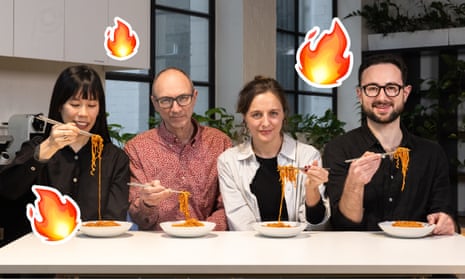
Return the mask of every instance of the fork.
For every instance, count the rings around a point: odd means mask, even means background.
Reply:
[[[387,157],[387,156],[391,156],[396,152],[394,151],[390,152],[382,153],[376,153],[378,154],[382,157],[380,158],[383,159]],[[359,158],[354,158],[345,160],[344,162],[347,163],[352,162],[361,158],[362,157],[357,157]]]

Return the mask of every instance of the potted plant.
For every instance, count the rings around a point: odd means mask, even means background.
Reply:
[[[304,115],[298,114],[291,115],[288,119],[287,124],[287,132],[296,139],[298,140],[312,145],[322,152],[326,143],[335,137],[344,133],[345,133],[344,127],[345,123],[337,119],[336,115],[331,110],[327,110],[323,116],[319,117],[313,114],[308,114]]]
[[[413,15],[407,11],[400,5],[400,1],[386,0],[378,0],[370,4],[364,5],[361,10],[354,11],[345,17],[360,16],[364,19],[368,30],[371,32],[368,36],[368,50],[394,49],[416,47],[457,45],[465,43],[465,39],[463,35],[465,28],[459,28],[465,26],[465,3],[454,4],[450,0],[444,1],[432,1],[428,4],[424,1],[419,0],[415,2],[419,12],[418,14]]]

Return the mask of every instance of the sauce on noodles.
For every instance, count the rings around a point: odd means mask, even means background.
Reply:
[[[400,163],[401,165],[401,169],[403,177],[401,191],[403,191],[405,187],[405,183],[406,175],[408,169],[409,159],[409,153],[410,149],[403,147],[398,147],[394,153],[393,152],[393,157],[396,162],[396,168],[399,168]]]
[[[96,168],[97,164],[97,159],[98,161],[98,220],[102,220],[101,207],[101,194],[102,190],[101,183],[101,159],[104,145],[103,142],[103,138],[99,135],[92,135],[91,140],[91,167],[90,174],[93,176],[95,173]]]
[[[179,210],[183,213],[185,217],[185,221],[181,223],[176,223],[171,225],[174,227],[195,227],[204,226],[204,224],[196,219],[197,218],[191,218],[190,216],[188,200],[190,195],[190,193],[186,191],[182,191],[178,194],[179,206]]]
[[[396,221],[392,223],[393,228],[394,227],[423,227],[423,224],[421,222],[413,221]]]
[[[84,226],[91,227],[103,227],[116,226],[120,226],[120,224],[114,221],[99,220],[99,221],[85,223]]]
[[[282,209],[284,200],[285,186],[285,185],[288,181],[294,184],[294,188],[296,186],[297,176],[299,169],[293,166],[278,166],[279,177],[281,177],[279,179],[281,183],[281,195],[279,213],[278,218],[278,222],[274,223],[267,223],[266,226],[269,227],[281,227],[279,228],[287,227],[291,227],[291,226],[281,221]]]

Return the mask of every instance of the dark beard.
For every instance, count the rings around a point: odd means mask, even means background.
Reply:
[[[362,105],[362,108],[363,112],[366,116],[369,119],[376,123],[381,124],[387,124],[391,123],[397,119],[400,115],[403,110],[404,106],[403,105],[396,110],[393,110],[392,112],[387,119],[382,119],[377,116],[370,110],[370,111],[365,108],[366,107]]]

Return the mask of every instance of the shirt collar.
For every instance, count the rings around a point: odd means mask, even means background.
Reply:
[[[180,142],[176,136],[176,135],[172,133],[167,129],[165,124],[163,120],[160,124],[159,129],[159,136],[165,141],[172,144],[179,144]],[[196,120],[192,118],[191,121],[194,126],[194,135],[188,144],[192,145],[199,140],[200,140],[200,135],[203,128]]]
[[[382,147],[378,140],[373,134],[366,123],[367,122],[364,122],[361,128],[363,132],[364,130],[364,139],[367,143],[367,146],[372,147],[376,146],[376,148],[378,148],[382,150]],[[401,122],[400,126],[402,133],[402,139],[400,145],[402,147],[406,147],[411,149],[412,145],[413,147],[412,140],[412,136],[407,129]]]
[[[289,135],[285,134],[283,136],[283,142],[280,150],[278,154],[279,155],[286,157],[292,160],[295,158],[296,148],[296,144],[297,142],[292,139]],[[239,152],[238,159],[241,160],[245,160],[251,157],[255,156],[255,155],[252,148],[251,140],[250,139],[240,144],[239,143],[238,148]]]

